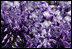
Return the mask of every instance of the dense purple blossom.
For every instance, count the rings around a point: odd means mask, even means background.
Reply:
[[[1,1],[1,48],[71,48],[71,1],[46,1],[48,2],[44,1]]]

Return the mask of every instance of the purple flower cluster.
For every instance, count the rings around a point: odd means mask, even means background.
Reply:
[[[44,1],[1,1],[1,45],[2,43],[1,48],[71,48],[71,1],[46,1],[48,2]]]

